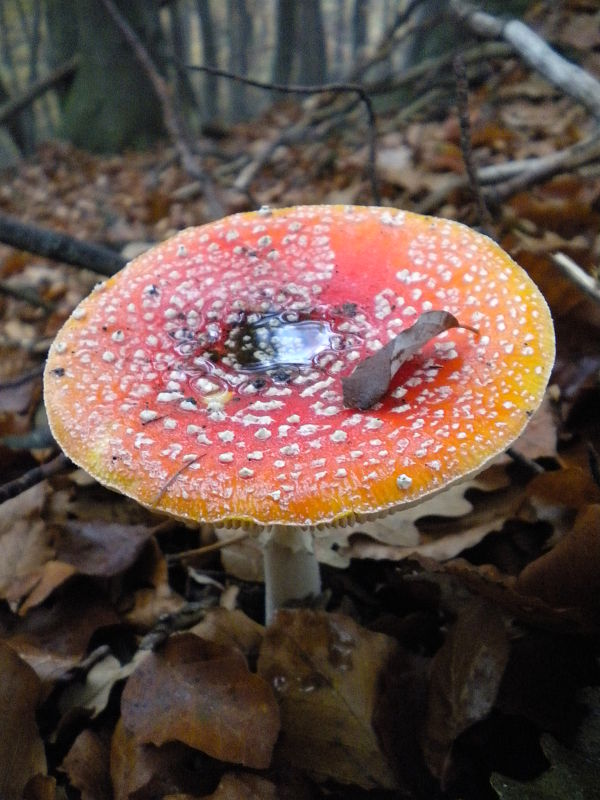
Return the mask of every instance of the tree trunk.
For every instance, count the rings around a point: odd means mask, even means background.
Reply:
[[[229,70],[246,78],[248,71],[248,60],[247,55],[252,39],[252,20],[247,10],[245,0],[228,0],[229,36]],[[229,84],[230,98],[230,119],[235,122],[248,117],[247,96],[247,87],[242,83],[232,80]]]
[[[352,20],[352,47],[353,67],[361,60],[363,54],[363,50],[367,40],[367,27],[368,5],[368,0],[354,0]]]
[[[62,128],[62,135],[80,147],[97,152],[121,152],[124,148],[143,146],[163,134],[162,110],[151,83],[132,50],[99,0],[78,0],[70,5],[59,0],[54,0],[47,5],[53,6],[54,14],[74,12],[77,23],[77,49],[80,54],[80,67],[64,100]],[[116,4],[152,55],[160,71],[161,65],[157,62],[158,44],[161,38],[157,3],[153,0],[117,0]]]
[[[327,67],[326,48],[323,21],[320,0],[305,0],[298,6],[299,18],[297,45],[299,52],[299,61],[298,82],[302,84],[315,85],[324,83],[327,78]]]
[[[289,84],[291,80],[292,68],[294,57],[296,22],[296,0],[277,0],[276,36],[274,57],[272,67],[272,83]]]
[[[203,62],[203,66],[218,67],[217,51],[212,14],[209,0],[197,0],[197,8],[201,31]],[[204,78],[203,94],[204,104],[203,121],[213,121],[218,115],[219,111],[218,88],[219,84],[216,77],[206,74]]]

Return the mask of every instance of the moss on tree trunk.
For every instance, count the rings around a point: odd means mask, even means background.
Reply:
[[[80,66],[64,100],[63,108],[62,135],[75,144],[88,150],[103,152],[116,152],[128,147],[142,147],[164,133],[160,103],[144,70],[121,33],[98,0],[78,0],[73,9],[77,17],[78,42],[77,49],[81,58]],[[142,40],[160,69],[159,48],[161,39],[157,4],[143,0],[120,0],[116,4]]]

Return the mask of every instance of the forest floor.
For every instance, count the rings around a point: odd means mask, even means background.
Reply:
[[[194,531],[101,487],[79,469],[65,469],[0,504],[0,761],[0,795],[6,799],[83,797],[87,800],[164,797],[265,798],[535,798],[600,797],[600,668],[600,305],[558,269],[553,256],[562,252],[592,276],[600,265],[600,169],[597,157],[515,191],[502,182],[488,188],[489,233],[536,281],[550,304],[557,332],[557,360],[545,402],[519,441],[479,476],[422,505],[401,523],[393,516],[350,531],[341,547],[322,553],[325,594],[314,608],[285,611],[265,629],[259,559],[252,540],[186,559],[180,552],[214,543],[215,533],[206,525]],[[208,209],[197,186],[176,163],[173,147],[161,145],[149,152],[103,157],[83,153],[64,143],[50,142],[1,178],[0,210],[27,221],[134,254],[187,226],[205,223]],[[205,164],[226,214],[258,207],[315,203],[372,204],[364,118],[355,110],[351,123],[322,135],[311,110],[286,100],[260,119],[201,140]],[[41,371],[49,344],[74,307],[99,280],[93,273],[0,246],[0,469],[4,485],[58,454],[48,435],[42,405]],[[472,85],[469,97],[473,159],[477,167],[496,167],[567,150],[595,133],[587,111],[513,58],[500,58]],[[378,119],[378,179],[383,204],[481,224],[465,171],[456,108],[436,95],[436,105],[413,116],[387,110]],[[575,52],[591,74],[600,76],[600,33],[593,21],[594,4],[579,3],[563,25],[551,16],[544,22],[552,45]],[[342,675],[326,655],[334,637],[352,641],[352,658]],[[262,159],[265,148],[294,126],[303,132]],[[264,681],[265,663],[279,665],[279,688]],[[300,685],[307,663],[319,676],[317,689]],[[282,715],[259,716],[257,709],[278,699]],[[161,728],[169,731],[166,744],[153,745]],[[135,732],[122,721],[136,709]],[[401,524],[404,547],[393,542]]]

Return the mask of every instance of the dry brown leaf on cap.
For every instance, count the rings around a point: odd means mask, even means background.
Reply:
[[[433,338],[443,332],[453,328],[465,328],[477,334],[477,330],[470,326],[461,324],[453,315],[445,311],[432,310],[423,312],[413,325],[399,333],[383,347],[361,361],[349,376],[342,378],[343,395],[344,405],[349,408],[368,409],[380,400],[388,391],[390,383],[402,365],[414,355]]]
[[[395,788],[396,781],[382,752],[371,721],[377,704],[380,678],[397,648],[396,641],[382,634],[373,633],[357,625],[351,618],[338,614],[300,610],[296,611],[280,610],[266,632],[259,658],[258,670],[272,685],[280,701],[282,718],[282,732],[277,752],[277,761],[303,770],[321,780],[331,779],[368,788],[382,787]]]
[[[509,641],[501,615],[492,605],[480,600],[475,600],[463,609],[443,644],[434,657],[431,667],[427,715],[422,738],[424,754],[430,770],[444,786],[451,774],[451,752],[454,741],[466,729],[489,714],[494,704],[509,655]]]
[[[129,679],[122,695],[121,709],[124,723],[139,743],[151,743],[158,746],[168,741],[179,741],[214,758],[259,769],[269,766],[280,725],[277,703],[270,687],[263,678],[250,672],[245,659],[238,649],[206,641],[190,633],[173,635],[161,650],[148,654]]]
[[[108,739],[89,729],[84,729],[76,738],[61,765],[61,770],[67,774],[70,784],[76,788],[81,794],[81,800],[112,800],[112,789],[110,781],[109,761],[110,745]]]
[[[13,649],[0,641],[0,797],[4,800],[22,800],[24,787],[31,778],[39,773],[46,774],[46,760],[44,748],[35,720],[35,713],[41,694],[41,683],[33,669],[22,660]]]

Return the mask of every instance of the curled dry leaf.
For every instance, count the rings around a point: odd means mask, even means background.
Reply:
[[[501,615],[492,605],[476,599],[464,608],[442,646],[435,655],[431,668],[428,709],[423,735],[423,751],[431,772],[443,783],[448,778],[451,766],[451,752],[453,743],[459,735],[474,723],[486,717],[492,709],[509,656],[509,643]]]
[[[463,325],[450,313],[443,311],[429,311],[421,314],[418,320],[409,328],[402,331],[383,347],[370,356],[360,361],[354,370],[348,377],[342,378],[344,406],[364,410],[370,408],[384,396],[392,379],[402,365],[432,338],[451,328],[465,328],[478,335],[477,330],[469,326]]]
[[[592,504],[582,508],[576,518],[573,529],[550,551],[529,564],[518,576],[516,587],[522,594],[535,595],[555,607],[580,607],[598,609],[600,605],[598,590],[600,583],[600,504]]]
[[[81,793],[81,800],[112,800],[112,790],[110,782],[109,763],[109,742],[104,740],[96,733],[86,728],[78,735],[62,763],[62,770],[68,775],[70,783]]]
[[[366,788],[382,787],[395,788],[395,780],[381,749],[372,724],[382,674],[396,650],[396,642],[386,635],[369,632],[344,615],[304,610],[294,611],[278,611],[274,624],[267,629],[259,657],[258,670],[273,686],[280,700],[282,716],[282,735],[277,755],[282,762],[299,768],[320,779],[328,778]]]
[[[170,742],[159,748],[138,743],[133,735],[120,720],[117,724],[112,737],[110,752],[110,774],[115,800],[127,800],[131,797],[142,798],[162,798],[166,795],[187,794],[197,797],[210,791],[211,785],[204,786],[204,775],[190,766],[190,750],[178,742]]]
[[[129,679],[122,696],[122,714],[125,725],[134,735],[137,742],[160,745],[168,741],[178,741],[204,752],[214,758],[259,769],[268,767],[280,726],[278,706],[270,687],[263,678],[251,673],[241,652],[235,648],[206,641],[190,633],[173,635],[160,651],[148,655]]]
[[[41,690],[41,684],[34,671],[18,656],[16,652],[5,644],[0,642],[0,797],[4,800],[21,800],[24,788],[28,781],[39,773],[46,774],[46,761],[44,747],[35,722],[35,713]]]

